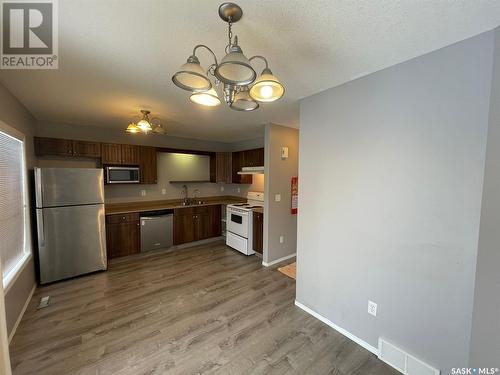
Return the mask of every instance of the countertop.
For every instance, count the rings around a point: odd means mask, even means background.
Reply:
[[[260,208],[254,208],[253,211],[259,213],[263,214],[264,212],[264,208],[262,207],[258,207]]]
[[[199,199],[203,201],[203,204],[190,205],[186,206],[182,205],[182,200],[179,199],[171,200],[141,201],[117,203],[105,203],[105,209],[106,215],[115,214],[122,214],[126,213],[150,211],[191,207],[215,205],[237,203],[242,202],[246,202],[246,199],[242,197],[230,196],[217,196],[213,197],[200,197]]]

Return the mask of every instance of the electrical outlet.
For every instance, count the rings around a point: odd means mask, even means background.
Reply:
[[[281,200],[281,194],[275,194],[275,200],[276,202],[280,202]]]
[[[237,190],[238,194],[239,193],[241,192],[241,188],[238,187]]]
[[[220,186],[220,191],[223,192],[225,188],[223,187],[225,186]]]
[[[368,313],[376,317],[377,315],[377,304],[374,302],[369,300],[368,303]]]
[[[161,192],[163,196],[164,195],[166,194],[166,188],[162,188]]]
[[[284,237],[282,234],[279,238],[279,242],[282,243],[284,243]]]
[[[142,196],[146,196],[146,189],[145,191],[144,189],[140,191],[141,195]]]

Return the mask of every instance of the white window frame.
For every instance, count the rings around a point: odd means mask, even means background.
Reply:
[[[5,275],[2,275],[2,277],[4,292],[7,293],[32,258],[32,248],[31,229],[29,203],[28,180],[28,172],[26,160],[27,160],[26,153],[26,138],[23,133],[1,121],[0,122],[0,131],[9,136],[22,142],[22,151],[23,158],[22,162],[23,170],[23,189],[24,225],[24,244],[23,255],[14,268]]]

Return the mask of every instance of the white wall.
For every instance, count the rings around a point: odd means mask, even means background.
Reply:
[[[273,124],[267,124],[265,130],[265,189],[263,261],[269,263],[296,253],[297,225],[297,216],[291,214],[291,178],[298,175],[298,154],[299,134],[298,130]],[[281,146],[289,147],[289,158],[281,160]],[[275,202],[276,193],[281,195],[281,201]],[[284,242],[280,244],[280,236],[284,236]]]
[[[474,283],[488,123],[488,112],[494,35],[489,32],[301,100],[300,143],[297,300],[374,347],[379,337],[383,337],[448,374],[451,367],[465,367],[468,363]],[[368,298],[379,304],[377,318],[367,314]]]

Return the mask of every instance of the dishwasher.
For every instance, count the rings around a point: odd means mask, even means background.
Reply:
[[[168,248],[173,246],[173,210],[162,210],[160,211],[143,212],[140,216],[141,228],[140,234],[141,238],[141,252],[149,251],[151,250]]]

